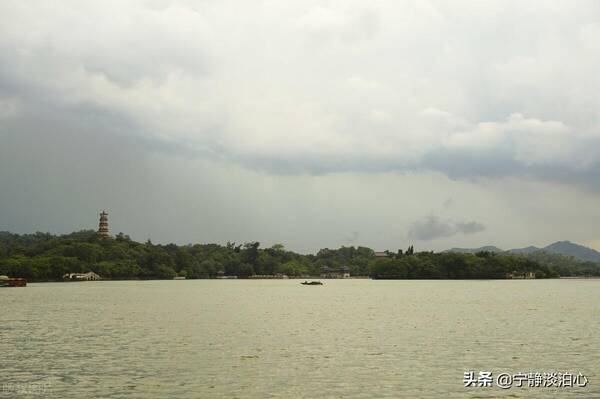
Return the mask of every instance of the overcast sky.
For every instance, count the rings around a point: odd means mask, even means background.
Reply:
[[[249,1],[20,1],[0,1],[0,229],[21,233],[39,231],[62,233],[97,227],[98,211],[107,209],[112,233],[123,232],[135,239],[166,243],[261,241],[262,247],[282,242],[287,248],[304,252],[343,245],[366,245],[377,250],[405,248],[413,243],[416,250],[440,250],[455,246],[496,245],[507,249],[567,239],[600,249],[600,1],[313,1],[309,0]]]

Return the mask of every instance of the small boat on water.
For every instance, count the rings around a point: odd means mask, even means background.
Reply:
[[[10,278],[7,276],[2,275],[1,277],[0,275],[0,287],[25,287],[27,284],[26,279],[22,278]]]
[[[300,284],[305,285],[323,285],[323,283],[319,281],[313,281],[307,282],[309,281],[305,281]]]

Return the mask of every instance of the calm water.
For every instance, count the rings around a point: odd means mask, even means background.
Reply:
[[[325,286],[301,286],[298,280],[246,281],[187,280],[180,281],[50,283],[0,289],[0,397],[101,398],[315,398],[524,397],[600,397],[600,280],[474,281],[410,281],[324,280]],[[464,370],[504,372],[568,371],[584,373],[590,381],[586,388],[557,389],[547,388],[463,388]]]

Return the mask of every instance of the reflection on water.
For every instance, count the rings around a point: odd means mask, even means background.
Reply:
[[[26,288],[1,289],[0,360],[0,397],[111,398],[297,398],[500,397],[539,397],[600,396],[600,280],[464,281],[409,281],[325,280],[325,286],[301,286],[299,280],[189,280],[179,281],[58,283],[32,284]],[[513,388],[506,392],[495,388],[463,388],[463,373],[468,370],[502,372],[537,372],[560,371],[581,372],[590,379],[587,388]]]

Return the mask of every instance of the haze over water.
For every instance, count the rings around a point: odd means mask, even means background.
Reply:
[[[408,281],[324,280],[325,286],[301,286],[299,280],[258,280],[218,281],[212,280],[61,283],[30,284],[27,289],[0,290],[3,318],[0,328],[0,397],[99,398],[325,398],[514,397],[594,397],[600,395],[600,280],[561,280],[497,281]],[[497,388],[464,388],[463,373],[468,370],[503,372],[580,372],[590,379],[587,388],[513,388],[505,392]]]

